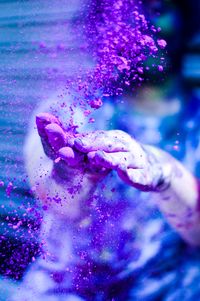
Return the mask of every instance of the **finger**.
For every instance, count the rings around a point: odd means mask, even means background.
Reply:
[[[93,152],[89,152],[87,155],[88,161],[90,165],[94,168],[102,168],[102,165],[97,162],[95,158],[96,154],[96,151],[91,151]]]
[[[132,186],[142,191],[151,191],[152,189],[152,185],[151,176],[143,169],[131,169],[133,168],[128,169],[125,167],[117,170],[119,176],[123,181]]]
[[[117,152],[121,151],[121,152],[130,150],[129,149],[129,145],[127,139],[125,142],[125,139],[121,139],[116,132],[122,132],[120,131],[95,131],[97,132],[92,132],[85,135],[81,137],[76,138],[74,141],[74,145],[77,150],[84,152],[89,152],[93,151],[102,150],[108,152]],[[130,135],[129,138],[130,140]]]
[[[83,163],[84,157],[84,155],[73,150],[72,148],[68,147],[62,147],[58,152],[58,154],[62,160],[63,160],[70,166],[75,166],[79,164],[80,164],[81,160]]]
[[[47,113],[41,113],[36,116],[36,122],[38,133],[40,136],[44,151],[47,156],[53,160],[56,159],[55,151],[52,148],[49,142],[47,134],[45,129],[46,127],[47,126],[52,123],[56,124],[61,125],[60,121],[54,115]]]
[[[111,169],[113,169],[117,170],[122,164],[122,166],[125,165],[128,169],[128,167],[137,168],[137,167],[134,163],[134,159],[133,155],[129,152],[121,152],[111,153],[107,153],[103,151],[97,151],[95,155],[95,161],[102,166]]]
[[[62,128],[61,127],[61,126],[55,123],[51,123],[45,127],[45,132],[47,136],[48,141],[52,149],[56,152],[61,148],[65,146],[66,146],[67,139],[66,134]]]
[[[61,125],[61,124],[58,118],[51,114],[47,113],[41,113],[36,116],[36,123],[38,132],[40,136],[43,136],[43,134],[46,138],[45,128],[48,124],[53,123],[57,123],[55,124]]]
[[[123,152],[107,153],[103,151],[98,151],[96,152],[91,152],[92,154],[90,161],[92,161],[101,166],[106,167],[104,168],[114,169],[116,170],[124,167],[125,166],[127,168],[131,168],[136,169],[145,167],[144,166],[144,160],[138,160],[138,156],[136,156],[130,152]]]
[[[106,175],[112,170],[108,168],[106,168],[100,164],[95,160],[96,151],[92,151],[94,152],[89,152],[87,155],[88,160],[89,164],[89,170],[94,172],[94,173],[102,176],[103,175],[105,176]]]

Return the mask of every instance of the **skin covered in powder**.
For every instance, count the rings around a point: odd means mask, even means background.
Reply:
[[[88,133],[71,136],[64,131],[59,121],[55,124],[45,126],[42,132],[40,128],[40,120],[47,117],[44,114],[37,117],[37,125],[39,125],[39,133],[42,141],[45,140],[43,144],[46,154],[50,154],[51,158],[56,161],[52,174],[59,181],[68,173],[75,178],[67,179],[69,184],[73,186],[74,181],[79,183],[81,194],[78,198],[94,193],[95,185],[105,177],[111,170],[115,170],[120,178],[127,184],[143,191],[148,191],[155,192],[158,197],[158,206],[172,225],[186,240],[192,244],[198,244],[199,221],[200,221],[199,213],[197,209],[198,203],[198,191],[196,181],[193,177],[181,164],[168,154],[158,149],[149,146],[141,145],[125,132],[117,130],[107,131],[96,131]],[[182,189],[183,182],[191,184],[186,186],[185,190]],[[54,121],[54,116],[49,115],[51,120]],[[84,194],[82,187],[87,188]],[[81,174],[81,181],[77,181],[79,177]],[[85,183],[83,179],[88,179]]]
[[[110,176],[111,169],[127,184],[144,191],[150,191],[157,197],[157,204],[170,223],[182,236],[186,241],[193,245],[199,245],[200,220],[198,206],[198,195],[195,178],[178,162],[165,152],[148,145],[142,145],[125,132],[117,130],[109,131],[97,131],[77,133],[70,128],[63,126],[57,117],[48,113],[37,114],[36,123],[45,154],[35,145],[29,151],[29,160],[37,153],[29,172],[31,183],[35,188],[35,193],[43,205],[43,219],[41,227],[41,238],[44,250],[44,258],[34,264],[37,273],[30,271],[26,276],[29,296],[32,291],[41,299],[41,295],[37,285],[38,277],[37,268],[45,279],[44,291],[53,290],[59,286],[60,291],[72,292],[88,299],[94,300],[92,292],[97,294],[102,290],[109,291],[118,280],[118,276],[125,274],[130,264],[137,265],[142,259],[152,255],[149,246],[143,238],[143,231],[136,226],[136,218],[134,200],[123,198],[116,199],[113,195],[118,189],[116,178],[112,185],[106,180],[110,192],[107,196],[103,179]],[[108,300],[107,295],[103,300]],[[35,143],[35,137],[31,136]],[[97,185],[99,190],[95,192]],[[135,238],[138,233],[139,239]]]

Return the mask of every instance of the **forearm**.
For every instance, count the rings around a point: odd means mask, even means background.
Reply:
[[[155,194],[158,206],[169,222],[181,235],[186,241],[193,245],[200,245],[200,222],[199,199],[199,192],[197,179],[178,161],[168,154],[163,151],[150,147],[150,151],[155,155],[156,159],[161,166],[161,181],[157,188],[157,192]]]

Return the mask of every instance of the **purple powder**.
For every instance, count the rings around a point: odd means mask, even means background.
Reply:
[[[89,123],[94,123],[95,119],[90,116],[91,110],[85,107],[85,102],[91,109],[99,109],[103,104],[102,98],[114,95],[122,95],[127,87],[131,87],[140,84],[144,79],[145,70],[150,69],[144,65],[149,57],[158,58],[159,50],[166,48],[166,43],[163,39],[157,40],[156,33],[160,31],[160,28],[157,29],[148,22],[142,12],[142,5],[137,0],[101,0],[103,1],[93,0],[87,12],[84,27],[88,47],[82,47],[83,51],[89,52],[94,62],[94,66],[85,73],[80,69],[79,76],[75,75],[76,80],[68,81],[67,86],[75,85],[79,95],[71,108],[72,121],[70,125],[72,129],[76,127],[73,123],[73,106],[79,105],[83,110],[84,115],[89,118]],[[124,213],[124,208],[119,207],[125,205],[115,204],[108,205],[101,199],[99,202],[100,211],[97,211],[97,207],[93,208],[94,214],[94,220],[88,232],[93,236],[93,241],[97,249],[103,249],[107,242],[109,247],[110,237],[106,237],[109,228],[114,226],[113,231],[116,231],[116,236],[119,240],[118,250],[122,253],[126,251],[119,245],[122,240],[125,247],[125,241],[129,241],[129,237],[121,239],[118,232],[119,217]],[[25,202],[21,207],[24,206],[28,214],[32,213],[38,225],[31,224],[27,224],[28,236],[23,238],[30,245],[28,249],[25,244],[10,261],[10,265],[14,265],[15,261],[21,256],[31,257],[35,262],[36,248],[32,241],[35,238],[39,225],[42,221],[38,206],[30,204]],[[14,217],[11,224],[12,229],[16,231],[16,237],[23,237],[24,234],[18,234],[25,222],[18,218],[17,210],[11,207],[10,212]],[[6,188],[6,196],[11,197],[15,190],[11,181]],[[78,182],[77,185],[68,189],[68,192],[73,195],[79,192],[81,186]],[[105,241],[99,241],[99,231],[102,227],[105,232]],[[63,139],[54,141],[55,149],[62,147]],[[47,46],[44,42],[41,42],[40,47],[44,53]],[[157,66],[159,71],[163,71],[162,62],[158,62]],[[51,128],[48,128],[49,139],[53,140],[54,138],[51,132]],[[54,198],[54,202],[60,204],[61,202],[60,198]],[[43,205],[42,210],[48,211],[48,205]],[[64,46],[60,44],[57,50],[62,50]],[[41,241],[40,248],[42,249],[45,242]],[[115,193],[115,188],[111,188],[111,192]],[[117,209],[119,211],[116,220],[115,219]],[[0,187],[5,184],[0,180]],[[64,109],[65,105],[64,103],[61,109]],[[58,157],[56,163],[60,163]],[[127,254],[121,254],[121,258]],[[70,148],[66,151],[71,152]],[[106,212],[105,207],[110,213]],[[71,156],[73,160],[73,152]],[[9,275],[9,270],[6,275]],[[62,139],[62,132],[60,136]],[[124,233],[128,235],[131,233]],[[56,279],[60,278],[55,276]]]
[[[167,44],[165,40],[161,39],[157,41],[159,47],[163,49],[165,48]]]
[[[159,60],[159,50],[166,48],[166,41],[162,39],[156,39],[156,35],[160,28],[156,28],[149,23],[142,12],[142,6],[141,1],[131,0],[101,0],[103,1],[93,0],[90,5],[89,11],[86,18],[86,27],[84,24],[88,46],[85,50],[90,53],[94,60],[95,64],[92,70],[88,70],[87,74],[84,78],[79,77],[79,90],[82,90],[85,95],[93,97],[96,95],[102,97],[116,95],[122,95],[126,86],[131,86],[140,85],[143,80],[144,66],[149,57],[157,58]],[[96,105],[96,99],[88,102],[91,107],[96,109],[101,106]],[[162,62],[157,62],[159,71],[163,68]]]
[[[161,73],[164,69],[163,66],[159,65],[158,66],[158,69]]]

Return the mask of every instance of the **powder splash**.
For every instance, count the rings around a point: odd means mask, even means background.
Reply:
[[[160,58],[160,53],[166,46],[166,41],[162,39],[157,39],[156,35],[160,30],[160,28],[156,28],[147,21],[145,16],[142,12],[142,2],[134,0],[116,0],[103,0],[101,1],[95,0],[91,2],[85,21],[84,28],[88,46],[86,48],[91,55],[95,63],[93,68],[87,71],[85,77],[79,77],[79,92],[83,91],[84,96],[88,99],[88,104],[95,109],[99,108],[102,104],[98,105],[96,99],[117,95],[122,95],[127,88],[134,87],[141,84],[144,80],[145,70],[149,70],[149,67],[144,65],[150,57],[158,60],[157,67],[161,73],[163,70],[163,62]]]

